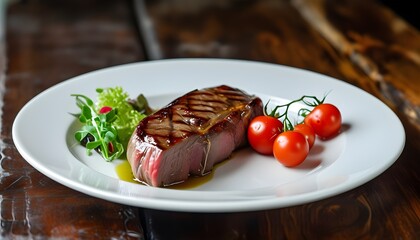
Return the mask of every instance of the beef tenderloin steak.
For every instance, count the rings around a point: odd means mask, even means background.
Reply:
[[[190,175],[203,176],[211,172],[214,165],[228,158],[234,150],[247,144],[247,128],[250,121],[255,117],[263,114],[263,105],[260,98],[248,94],[238,89],[223,85],[215,87],[192,91],[176,99],[163,108],[143,119],[133,132],[127,147],[127,157],[135,177],[140,181],[151,186],[162,187],[184,182]]]

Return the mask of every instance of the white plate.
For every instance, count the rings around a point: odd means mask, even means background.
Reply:
[[[246,61],[205,59],[178,59],[129,64],[92,72],[76,77],[52,87],[35,97],[24,106],[16,117],[13,127],[13,139],[18,150],[33,167],[54,180],[76,190],[96,197],[123,204],[154,209],[195,212],[236,212],[277,208],[306,203],[329,197],[352,189],[374,178],[391,166],[401,153],[405,142],[405,135],[403,127],[396,115],[383,103],[369,94],[347,83],[316,73],[278,65]],[[260,96],[265,103],[269,98],[281,102],[295,99],[305,95],[322,96],[328,92],[327,101],[335,104],[341,110],[344,124],[343,131],[340,135],[328,141],[317,141],[308,158],[302,165],[296,168],[285,168],[272,158],[259,155],[246,148],[236,152],[231,159],[217,168],[212,179],[192,189],[179,190],[173,189],[154,188],[119,180],[115,168],[122,160],[111,163],[104,162],[98,155],[86,156],[83,148],[77,144],[73,137],[76,121],[70,113],[78,113],[72,93],[84,94],[96,100],[95,88],[121,86],[133,97],[142,92],[154,107],[163,106],[171,100],[193,89],[216,86],[222,84],[226,84]]]

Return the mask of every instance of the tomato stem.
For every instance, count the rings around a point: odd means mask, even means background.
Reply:
[[[283,117],[283,130],[286,131],[292,130],[294,129],[293,124],[289,118],[288,113],[291,105],[295,103],[301,102],[310,107],[313,108],[323,103],[326,97],[326,95],[321,99],[319,99],[315,96],[304,95],[300,98],[292,101],[286,104],[281,105],[277,105],[269,114],[268,111],[268,105],[270,101],[270,99],[264,107],[264,113],[265,115],[277,118],[281,120]],[[311,111],[310,109],[306,108],[301,108],[298,112],[298,116],[306,117]],[[279,112],[281,111],[279,110],[284,108],[285,109],[283,113]]]

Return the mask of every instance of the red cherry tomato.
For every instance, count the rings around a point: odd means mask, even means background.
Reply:
[[[275,158],[282,164],[287,167],[292,167],[296,166],[300,164],[305,160],[308,155],[309,151],[309,145],[304,135],[299,132],[293,131],[287,131],[278,135],[273,145],[273,153]]]
[[[330,138],[338,134],[340,130],[341,126],[341,114],[339,110],[335,105],[324,103],[317,106],[305,117],[304,122],[308,125],[312,127],[316,134],[322,138]]]
[[[105,114],[111,111],[112,109],[112,108],[108,106],[105,106],[103,107],[99,110],[100,115],[101,114]]]
[[[304,135],[307,141],[308,141],[309,146],[310,150],[314,144],[315,140],[315,132],[312,127],[306,124],[300,123],[302,124],[299,124],[294,127],[294,131],[299,132]]]
[[[110,143],[109,141],[108,145],[108,149],[109,153],[113,153],[114,151],[114,147],[111,141]]]
[[[273,144],[278,134],[280,134],[283,128],[283,125],[281,121],[274,117],[268,116],[256,116],[251,122],[248,127],[247,138],[248,136],[248,141],[252,148],[259,153],[266,155],[270,155],[273,154]]]

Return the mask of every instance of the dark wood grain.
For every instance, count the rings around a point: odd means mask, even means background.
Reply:
[[[419,66],[420,38],[418,30],[405,22],[389,9],[375,1],[304,1],[247,0],[243,1],[203,0],[199,1],[159,0],[143,1],[143,14],[137,23],[132,11],[137,1],[79,1],[32,0],[14,2],[7,10],[6,34],[7,66],[2,122],[1,140],[4,144],[0,164],[0,238],[59,239],[191,239],[420,239],[420,202],[419,173],[420,139],[418,118],[419,114]],[[11,128],[15,115],[26,102],[45,89],[69,78],[89,71],[120,64],[151,59],[180,57],[203,57],[245,59],[282,64],[318,72],[349,82],[375,95],[394,110],[402,120],[407,133],[407,142],[402,154],[395,164],[375,179],[351,191],[320,201],[286,208],[242,213],[216,213],[210,214],[173,212],[134,208],[91,197],[70,189],[49,179],[29,165],[16,150],[11,135]],[[139,33],[144,37],[140,39],[136,27],[145,28]],[[145,52],[141,49],[144,38]]]
[[[24,160],[14,147],[11,132],[12,123],[17,113],[24,104],[37,94],[51,86],[70,78],[91,71],[110,66],[142,60],[144,57],[135,27],[132,14],[128,2],[100,1],[24,1],[11,4],[7,10],[6,35],[7,67],[4,100],[1,138],[4,144],[0,166],[0,196],[1,222],[0,239],[45,239],[49,238],[64,239],[142,239],[144,235],[141,227],[137,208],[120,205],[88,196],[58,184],[37,171]],[[44,141],[47,145],[49,140],[28,133],[28,137],[36,141]],[[58,111],[52,107],[51,111]]]
[[[377,8],[375,4],[366,3],[362,1],[341,1],[340,3],[332,1],[302,1],[294,1],[295,5],[305,19],[338,51],[349,59],[351,63],[363,71],[376,87],[374,94],[399,112],[420,131],[420,98],[418,92],[420,88],[420,82],[414,77],[420,75],[420,34],[417,29],[405,22],[388,9],[384,8]],[[342,71],[347,78],[347,71]]]

